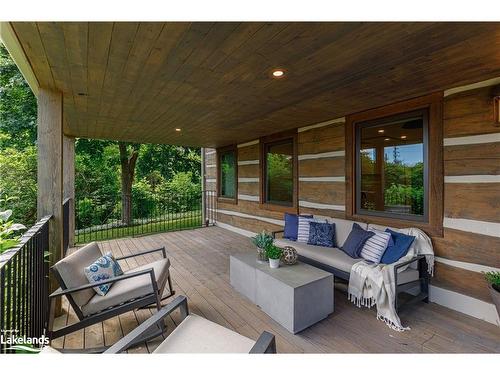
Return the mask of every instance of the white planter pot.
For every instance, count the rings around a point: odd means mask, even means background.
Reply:
[[[280,259],[269,259],[270,268],[279,268],[280,263]]]

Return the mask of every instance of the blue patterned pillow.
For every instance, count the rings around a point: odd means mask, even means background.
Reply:
[[[119,264],[110,252],[109,252],[99,258],[90,265],[84,268],[84,272],[86,276],[90,283],[94,283],[114,277],[119,276],[124,274]],[[98,294],[102,296],[106,295],[112,285],[113,284],[103,284],[93,288],[96,292]]]
[[[331,247],[335,247],[335,224],[314,222],[310,222],[309,225],[310,225],[309,236],[308,244],[319,246]]]

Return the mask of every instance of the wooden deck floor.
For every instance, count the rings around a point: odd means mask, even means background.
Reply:
[[[399,333],[389,329],[383,322],[377,321],[374,310],[359,309],[347,301],[346,293],[341,290],[335,290],[335,312],[326,319],[296,335],[291,334],[275,322],[257,307],[234,290],[229,283],[229,255],[234,253],[255,251],[248,238],[220,228],[213,227],[193,230],[166,233],[137,238],[128,238],[101,242],[102,250],[114,252],[118,256],[165,245],[172,265],[171,273],[177,295],[187,295],[191,312],[198,314],[256,340],[261,331],[268,330],[276,335],[278,352],[283,353],[305,352],[310,353],[408,353],[435,352],[439,353],[500,352],[500,328],[435,304],[419,304],[401,313],[402,322],[412,327],[410,331]],[[111,345],[151,315],[153,311],[140,309],[106,321],[54,341],[52,346],[76,349]],[[65,315],[56,318],[56,325],[62,325],[76,319],[67,302],[64,302]],[[149,255],[129,260],[125,268],[131,268],[155,259],[161,255]],[[134,348],[130,352],[151,352],[162,338],[158,338],[155,342]],[[179,321],[176,314],[169,321],[169,333]]]

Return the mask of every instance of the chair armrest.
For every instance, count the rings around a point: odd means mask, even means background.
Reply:
[[[394,267],[395,272],[397,272],[397,270],[412,263],[421,259],[425,257],[422,255],[417,255],[419,256],[415,256],[411,259],[407,261],[400,263],[396,264]]]
[[[153,250],[148,250],[141,252],[116,258],[115,258],[117,261],[126,259],[139,256],[156,252],[161,251],[163,255],[163,258],[167,258],[165,247],[161,247],[163,248],[151,249]]]
[[[276,239],[276,234],[280,233],[284,233],[284,230],[279,230],[277,231],[272,231],[272,235],[273,239]]]
[[[72,288],[64,289],[60,288],[51,294],[48,298],[53,298],[69,294],[83,290],[93,288],[101,285],[113,283],[118,281],[127,279],[148,274],[150,274],[154,290],[157,289],[155,276],[153,267],[149,269],[147,269],[119,276],[93,283],[85,284],[81,286]]]
[[[275,336],[265,330],[259,337],[254,345],[251,349],[249,353],[252,354],[276,354],[276,349]]]
[[[181,315],[182,321],[189,313],[186,296],[179,296],[169,303],[121,339],[104,352],[106,354],[114,354],[122,352],[127,349],[131,345],[137,343],[140,338],[146,334],[159,322],[178,308],[181,310]]]

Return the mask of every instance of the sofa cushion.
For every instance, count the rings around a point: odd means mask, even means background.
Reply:
[[[93,283],[98,282],[117,276],[123,275],[123,272],[118,262],[117,262],[110,251],[104,255],[100,257],[87,267],[84,268],[84,272],[89,282],[89,283]],[[103,284],[93,288],[97,294],[101,295],[105,295],[109,290],[112,284]]]
[[[309,223],[310,227],[308,244],[318,246],[335,247],[335,223],[326,223],[312,222]]]
[[[390,264],[395,262],[407,254],[410,247],[415,238],[414,236],[410,236],[399,232],[394,231],[388,228],[387,227],[386,232],[390,233],[392,237],[394,242],[394,246],[388,246],[381,259],[381,262],[385,264]]]
[[[95,294],[86,305],[82,306],[82,312],[84,316],[88,316],[104,310],[111,307],[116,306],[128,301],[144,296],[153,292],[150,275],[146,274],[134,277],[115,282],[106,295],[102,296]],[[166,283],[169,272],[170,263],[168,259],[162,259],[151,263],[146,264],[125,272],[127,274],[152,268],[154,269],[155,277],[159,290],[162,291]]]
[[[88,284],[89,282],[84,272],[84,268],[91,264],[97,259],[103,255],[96,241],[91,243],[86,245],[62,259],[54,265],[54,268],[58,273],[67,288],[73,288]],[[73,293],[71,295],[75,302],[80,307],[84,305],[97,293],[92,289],[87,289]]]
[[[351,231],[354,221],[347,220],[343,219],[333,218],[328,218],[328,223],[335,223],[336,235],[336,247],[342,247],[349,235]],[[363,229],[367,229],[367,223],[355,222]]]
[[[351,231],[347,239],[344,243],[340,249],[353,258],[359,258],[364,245],[368,239],[374,235],[374,232],[372,232],[365,230],[356,223],[353,223]]]
[[[298,230],[298,219],[299,215],[294,214],[286,213],[285,212],[284,220],[285,218],[285,223],[283,237],[287,239],[295,241],[297,240]],[[313,216],[313,215],[301,215],[299,216],[310,218],[314,217]]]
[[[362,249],[360,255],[365,260],[378,264],[387,248],[389,243],[391,239],[391,234],[383,231],[375,230],[370,230],[375,234],[367,240]]]
[[[155,350],[153,354],[164,353],[249,353],[256,342],[231,330],[197,315],[189,314],[175,329]]]

